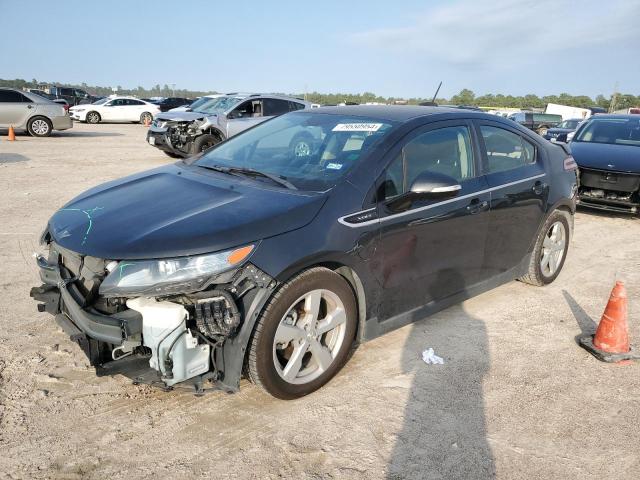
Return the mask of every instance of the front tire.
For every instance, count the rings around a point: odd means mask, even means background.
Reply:
[[[95,111],[91,111],[86,114],[86,115],[85,119],[86,123],[92,124],[96,124],[100,122],[101,121],[101,117],[99,113]]]
[[[204,152],[215,145],[220,142],[219,138],[213,135],[209,134],[203,134],[195,139],[191,148],[191,153],[195,155]]]
[[[247,368],[250,380],[275,397],[282,399],[295,399],[306,395],[322,387],[340,370],[346,361],[355,337],[357,322],[357,308],[353,292],[346,280],[338,274],[326,268],[317,267],[303,272],[282,286],[272,297],[258,320],[250,342]]]
[[[569,213],[564,211],[555,210],[548,218],[540,231],[533,250],[529,266],[528,273],[518,279],[526,283],[537,286],[543,286],[549,284],[555,280],[561,271],[565,261],[569,245],[571,231],[569,223]]]
[[[29,120],[27,127],[27,129],[30,135],[36,137],[47,137],[51,135],[52,129],[52,123],[47,117],[37,116]]]

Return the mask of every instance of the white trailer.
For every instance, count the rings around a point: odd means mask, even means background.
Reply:
[[[585,119],[589,118],[592,114],[591,110],[585,108],[573,107],[556,104],[549,103],[546,108],[544,113],[549,114],[554,114],[561,115],[563,120],[574,119]]]

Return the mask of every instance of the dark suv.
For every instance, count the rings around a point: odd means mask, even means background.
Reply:
[[[516,278],[541,287],[559,275],[567,254],[575,210],[576,166],[564,146],[553,144],[508,120],[469,110],[416,106],[344,106],[287,113],[242,132],[196,157],[98,186],[73,199],[51,217],[41,239],[47,253],[36,257],[43,285],[32,289],[32,295],[87,352],[92,363],[136,373],[136,381],[171,387],[189,385],[199,392],[212,383],[228,391],[238,390],[241,372],[276,397],[288,399],[308,394],[325,384],[344,364],[354,343],[373,338]],[[300,135],[308,139],[307,148],[289,148]]]
[[[72,106],[83,104],[89,104],[99,99],[100,98],[89,94],[85,91],[81,89],[69,87],[48,87],[49,94],[58,99],[65,99],[71,107]]]
[[[185,98],[177,97],[169,97],[153,103],[159,106],[161,112],[165,112],[177,107],[179,107],[191,104],[193,100]]]

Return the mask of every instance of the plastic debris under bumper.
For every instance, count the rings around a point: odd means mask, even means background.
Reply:
[[[90,308],[82,307],[74,297],[77,293],[71,293],[75,289],[72,277],[57,265],[49,264],[44,257],[38,255],[37,260],[41,279],[45,285],[31,289],[30,296],[41,303],[38,307],[40,311],[46,311],[54,315],[64,314],[80,332],[93,339],[111,344],[119,345],[126,339],[140,334],[142,330],[142,316],[134,310],[129,310],[111,315],[106,315]],[[70,326],[61,325],[71,337],[73,332],[68,331]]]

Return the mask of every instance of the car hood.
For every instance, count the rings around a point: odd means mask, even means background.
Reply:
[[[570,145],[571,151],[574,158],[579,167],[634,173],[640,173],[640,147],[636,146],[603,144],[584,142],[577,142],[573,141]]]
[[[86,255],[107,259],[141,259],[183,256],[219,251],[243,245],[303,227],[315,217],[326,200],[326,195],[291,191],[254,181],[180,164],[174,164],[104,184],[81,194],[55,213],[49,221],[48,230],[53,240],[62,247]]]
[[[189,111],[169,111],[167,112],[161,113],[155,116],[156,119],[167,121],[192,121],[202,119],[208,116],[216,116],[214,115],[209,115],[199,112]]]

